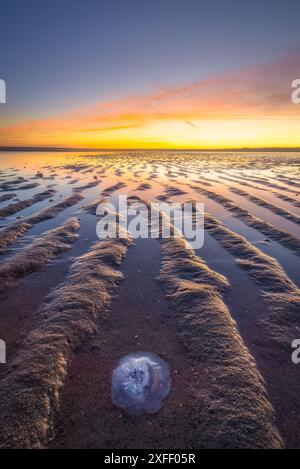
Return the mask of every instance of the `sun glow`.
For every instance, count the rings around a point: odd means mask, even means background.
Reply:
[[[42,133],[38,130],[1,139],[2,145],[47,146],[60,146],[90,148],[147,148],[151,149],[168,148],[189,148],[193,149],[202,148],[238,148],[247,147],[251,148],[260,147],[295,147],[300,146],[299,120],[294,118],[282,120],[258,120],[252,119],[240,120],[236,119],[224,120],[163,120],[146,123],[130,128],[123,128],[104,130],[64,132],[60,133]]]
[[[72,111],[59,113],[55,116],[36,119],[25,119],[5,124],[2,117],[0,123],[0,145],[17,146],[56,146],[86,148],[143,148],[147,149],[170,148],[185,148],[200,149],[211,148],[300,147],[300,107],[293,103],[291,97],[291,77],[296,75],[300,65],[299,55],[295,54],[275,63],[266,64],[239,71],[229,72],[200,81],[183,85],[160,88],[148,93],[124,97],[114,100],[97,102]]]

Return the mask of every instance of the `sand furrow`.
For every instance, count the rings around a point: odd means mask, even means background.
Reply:
[[[43,192],[34,195],[32,198],[16,202],[0,209],[0,219],[9,216],[13,215],[18,212],[30,207],[35,204],[51,197],[55,194],[56,190],[50,189]]]
[[[121,189],[127,186],[126,185],[124,182],[120,182],[113,185],[103,190],[103,196],[108,196]]]
[[[139,191],[145,191],[151,189],[152,185],[151,187],[151,184],[147,183],[142,183],[134,190]]]
[[[280,199],[286,202],[288,202],[295,206],[299,208],[300,206],[300,201],[292,198],[283,194],[277,192],[273,192],[274,195]]]
[[[278,175],[276,179],[281,182],[288,186],[297,187],[295,188],[300,188],[300,183],[296,181],[294,181],[290,179],[288,179],[284,177],[278,177]]]
[[[29,184],[25,184],[20,186],[15,186],[9,189],[12,190],[30,190],[35,188],[39,186],[41,184],[37,183],[27,183]]]
[[[208,197],[217,202],[244,222],[244,223],[283,245],[285,247],[291,250],[300,257],[300,239],[284,231],[279,229],[264,221],[250,214],[249,212],[238,205],[231,199],[211,191],[197,187],[196,191]]]
[[[57,255],[70,248],[72,243],[77,239],[75,232],[79,229],[80,225],[78,219],[73,218],[68,220],[61,226],[45,233],[30,244],[23,250],[2,263],[0,267],[0,292],[2,292],[14,282],[18,279],[38,270],[46,263],[53,259]]]
[[[18,238],[22,236],[30,229],[35,225],[43,221],[53,218],[65,209],[74,205],[83,199],[83,195],[79,193],[75,193],[75,194],[52,206],[48,208],[42,210],[38,212],[19,221],[13,223],[0,230],[0,255],[5,253],[8,249]]]
[[[26,182],[27,182],[23,177],[19,177],[19,178],[11,180],[12,181],[7,180],[0,183],[0,190],[4,191],[11,190],[12,190],[11,188],[16,185],[19,184]]]
[[[300,225],[300,217],[293,213],[289,211],[271,203],[263,199],[248,193],[240,189],[236,188],[230,188],[230,191],[247,199],[251,202],[252,202],[271,211],[276,214],[281,216],[294,223]]]
[[[165,285],[175,314],[174,318],[177,324],[179,336],[190,355],[202,363],[207,379],[206,389],[199,389],[199,396],[206,401],[198,425],[195,429],[200,445],[209,448],[281,448],[282,442],[274,423],[274,411],[268,400],[264,384],[253,359],[244,344],[239,334],[235,323],[221,297],[222,292],[227,282],[223,277],[210,270],[205,264],[188,249],[184,241],[179,239],[163,239],[162,244],[163,258],[161,278]]]
[[[74,349],[97,330],[97,320],[105,311],[111,299],[111,295],[122,275],[117,268],[127,251],[130,239],[97,242],[89,252],[76,260],[64,284],[52,293],[47,304],[40,311],[37,325],[23,344],[18,357],[14,361],[0,384],[0,415],[2,424],[0,428],[0,447],[9,448],[41,448],[45,446],[52,435],[54,417],[60,409],[60,395]]]
[[[73,188],[73,191],[76,192],[80,192],[84,190],[93,188],[99,185],[100,181],[92,181],[94,182],[90,182],[84,185]]]
[[[237,257],[236,261],[240,267],[247,271],[252,278],[263,287],[263,293],[269,304],[269,309],[262,321],[265,326],[268,330],[272,340],[278,342],[285,347],[290,354],[291,343],[297,330],[300,325],[300,291],[295,284],[291,281],[277,261],[273,258],[265,254],[242,237],[227,228],[214,218],[207,214],[205,216],[205,229],[226,249],[233,255]]]
[[[232,182],[237,184],[241,184],[241,180],[226,176],[222,175],[221,177],[220,175],[220,181],[217,182],[220,183],[224,181],[227,181]],[[262,191],[266,191],[268,189],[258,187],[254,185],[249,183],[249,182],[243,180],[242,185],[245,186],[250,187],[248,188],[258,189]]]
[[[177,196],[181,195],[185,195],[187,193],[178,187],[172,186],[164,186],[166,187],[164,191],[167,197]]]
[[[18,194],[12,193],[8,194],[7,194],[0,196],[0,202],[5,202],[10,200],[18,196],[16,195]]]
[[[281,190],[281,191],[295,193],[295,189],[289,188],[290,187],[280,186],[282,185],[275,183],[277,182],[266,181],[268,180],[262,181],[255,179],[246,179],[253,182],[255,182],[260,185],[270,188]]]
[[[104,198],[100,198],[95,200],[90,203],[84,205],[80,207],[80,212],[90,213],[91,214],[96,215],[97,209],[99,205],[106,202],[106,199]]]

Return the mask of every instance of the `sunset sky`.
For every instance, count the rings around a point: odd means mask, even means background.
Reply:
[[[212,0],[208,2],[199,0],[85,0],[9,0],[1,3],[0,56],[0,78],[5,80],[7,88],[7,104],[0,104],[0,145],[17,146],[51,146],[101,148],[223,148],[246,147],[300,147],[300,106],[291,103],[291,82],[300,76],[300,0],[270,0],[245,2],[236,0]]]

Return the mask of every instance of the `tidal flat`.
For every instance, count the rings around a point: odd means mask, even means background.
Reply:
[[[292,342],[300,337],[300,153],[171,151],[134,151],[69,152],[1,152],[0,159],[0,338],[6,345],[6,363],[0,363],[0,448],[183,448],[300,448],[300,403],[298,397],[300,366],[292,362]],[[126,195],[130,201],[143,200],[147,204],[195,201],[204,204],[204,246],[193,250],[183,232],[178,239],[147,238],[132,239],[129,233],[121,239],[102,240],[97,236],[98,204],[117,204],[119,195]],[[111,399],[111,380],[113,371],[123,356],[138,352],[157,355],[168,363],[172,383],[170,392],[157,412],[135,416],[114,405]]]

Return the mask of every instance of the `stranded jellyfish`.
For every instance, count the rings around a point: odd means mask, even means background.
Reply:
[[[138,352],[130,354],[122,358],[113,372],[112,379],[112,400],[115,405],[122,408],[132,415],[141,415],[158,411],[162,407],[163,401],[170,392],[171,384],[169,366],[165,361],[155,354]]]

